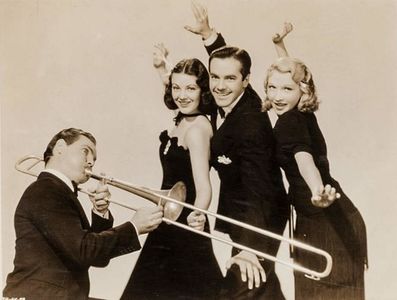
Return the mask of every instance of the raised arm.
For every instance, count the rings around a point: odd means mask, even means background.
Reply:
[[[195,1],[192,1],[192,10],[195,20],[195,24],[191,26],[186,25],[184,28],[189,31],[197,35],[201,36],[208,54],[211,54],[212,51],[226,45],[226,44],[221,34],[218,34],[214,29],[210,27],[207,9],[203,6]]]
[[[195,24],[191,26],[187,25],[184,26],[185,29],[193,33],[201,36],[203,40],[207,39],[213,34],[214,30],[210,27],[208,17],[208,13],[206,8],[197,2],[196,1],[192,1],[191,3],[192,11],[194,15],[196,23]]]
[[[172,65],[167,58],[169,53],[167,49],[162,42],[154,45],[153,58],[153,65],[157,71],[165,87],[169,82],[169,76],[171,72],[172,68]]]
[[[284,38],[293,30],[293,26],[291,23],[285,22],[284,25],[283,29],[281,33],[276,33],[272,38],[272,40],[275,46],[278,57],[287,57],[289,56],[286,48],[284,42]]]
[[[297,163],[300,173],[311,190],[312,196],[311,200],[314,206],[321,207],[325,208],[331,205],[336,199],[340,197],[336,190],[328,184],[324,187],[320,174],[315,164],[312,156],[310,153],[302,151],[295,154],[295,159]]]

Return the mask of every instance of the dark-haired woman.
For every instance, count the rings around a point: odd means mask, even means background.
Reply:
[[[187,195],[186,202],[202,209],[208,209],[212,194],[209,173],[209,148],[212,135],[212,127],[206,115],[210,113],[214,106],[214,102],[209,89],[209,75],[203,63],[196,59],[187,59],[179,62],[165,78],[166,89],[163,101],[170,110],[177,110],[173,130],[161,132],[160,158],[163,170],[163,176],[162,189],[170,189],[177,181],[183,181],[187,188]],[[216,299],[217,289],[222,275],[213,251],[211,240],[191,232],[163,222],[154,233],[149,234],[129,281],[124,291],[122,299]],[[177,221],[188,225],[199,230],[209,231],[209,222],[204,214],[184,208]],[[165,48],[156,48],[154,59],[154,64],[159,70],[165,67],[165,58],[158,64],[156,63],[157,55]]]

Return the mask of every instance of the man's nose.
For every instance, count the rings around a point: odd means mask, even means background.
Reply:
[[[87,163],[89,167],[93,167],[94,163],[94,161],[93,156],[89,155],[87,158]]]
[[[220,90],[224,90],[225,88],[225,83],[223,79],[219,79],[216,83],[215,88],[216,86],[216,89]]]

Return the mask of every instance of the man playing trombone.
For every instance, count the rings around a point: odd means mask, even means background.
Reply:
[[[153,230],[161,223],[163,214],[161,206],[147,207],[137,210],[130,222],[112,228],[113,218],[108,209],[110,194],[106,185],[101,182],[89,198],[93,203],[91,226],[77,198],[77,186],[89,179],[86,170],[91,171],[96,159],[96,139],[89,133],[78,129],[70,128],[61,131],[52,138],[44,154],[45,170],[40,173],[37,180],[26,189],[16,209],[15,218],[16,241],[14,265],[14,271],[8,275],[6,286],[3,292],[3,297],[34,299],[87,299],[89,294],[89,283],[88,270],[90,266],[105,267],[111,258],[141,249],[138,236]]]

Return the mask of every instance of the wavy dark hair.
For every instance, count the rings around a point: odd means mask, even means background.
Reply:
[[[169,109],[174,110],[178,108],[173,99],[172,94],[172,76],[174,73],[178,73],[190,75],[197,77],[196,83],[200,88],[201,92],[201,96],[199,105],[198,110],[202,113],[207,114],[211,114],[216,109],[216,105],[213,97],[210,90],[209,83],[209,75],[207,70],[204,64],[198,59],[193,58],[191,59],[185,59],[181,61],[173,68],[169,77],[169,83],[167,84],[164,96],[164,103]]]
[[[43,155],[43,158],[46,165],[49,160],[52,155],[53,157],[53,150],[55,145],[57,141],[61,139],[65,140],[66,144],[69,145],[74,143],[80,136],[84,136],[86,137],[96,145],[96,140],[92,134],[84,131],[80,129],[73,128],[69,128],[63,130],[59,132],[52,138],[47,147]]]

